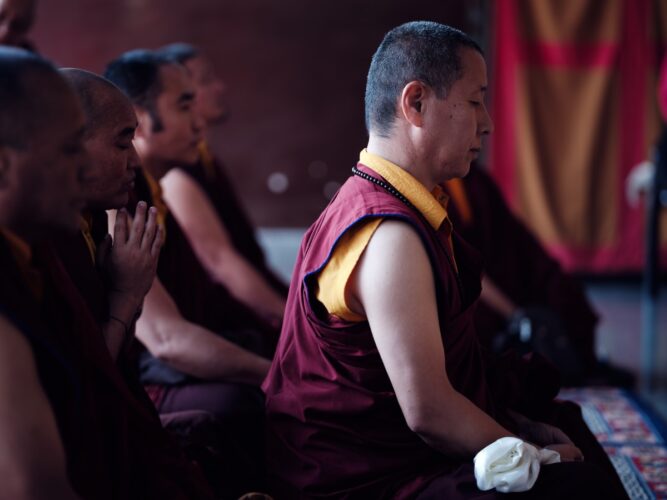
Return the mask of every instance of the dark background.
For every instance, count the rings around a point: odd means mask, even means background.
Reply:
[[[488,7],[485,1],[408,0],[316,0],[312,1],[286,0],[41,0],[33,36],[39,51],[59,64],[102,72],[107,62],[124,51],[135,48],[155,48],[174,41],[185,41],[200,46],[214,62],[229,88],[228,97],[232,112],[227,123],[213,130],[213,147],[226,164],[253,220],[260,226],[309,226],[326,204],[328,196],[348,175],[367,139],[363,121],[363,96],[366,73],[373,53],[386,31],[406,21],[424,19],[447,23],[470,32],[483,44],[487,35]],[[283,193],[275,193],[268,189],[268,177],[275,172],[285,173],[289,184]]]

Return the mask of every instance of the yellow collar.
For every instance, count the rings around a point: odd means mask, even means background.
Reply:
[[[80,215],[80,229],[85,241],[93,263],[96,263],[96,258],[97,248],[93,237],[91,232],[92,222],[92,216],[89,212],[85,211]]]
[[[210,180],[214,180],[216,176],[216,172],[215,159],[212,153],[206,140],[202,140],[199,144],[198,148],[200,157],[200,161],[204,169],[206,175]]]
[[[437,230],[447,217],[446,207],[449,199],[442,189],[437,187],[430,193],[425,186],[404,169],[387,160],[364,149],[360,154],[360,162],[380,175],[412,203],[422,214],[433,228]]]
[[[149,203],[149,207],[152,204],[157,210],[157,220],[159,225],[164,229],[166,229],[166,220],[169,210],[162,197],[162,190],[159,183],[146,168],[143,168],[143,173],[149,188],[152,200],[152,203]]]

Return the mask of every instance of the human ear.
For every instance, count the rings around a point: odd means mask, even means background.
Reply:
[[[415,80],[410,82],[404,87],[399,100],[399,114],[412,125],[418,127],[423,126],[423,119],[425,103],[425,98],[428,90],[423,83]]]

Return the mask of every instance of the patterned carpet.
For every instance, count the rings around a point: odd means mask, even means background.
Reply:
[[[667,447],[664,424],[657,419],[634,395],[625,390],[609,388],[584,388],[582,389],[566,389],[561,392],[560,398],[574,401],[581,405],[585,421],[609,455],[631,499],[646,499],[667,498]]]

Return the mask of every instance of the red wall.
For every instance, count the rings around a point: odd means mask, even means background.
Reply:
[[[322,189],[329,182],[340,182],[346,178],[367,138],[363,123],[363,95],[366,72],[373,52],[388,29],[408,20],[425,19],[443,22],[465,29],[470,25],[471,14],[480,13],[480,1],[424,0],[418,2],[399,0],[338,0],[334,1],[262,0],[41,0],[34,36],[38,49],[59,64],[101,72],[108,61],[125,50],[142,47],[153,48],[175,41],[186,41],[201,46],[214,61],[229,87],[229,97],[232,113],[228,122],[214,131],[214,147],[226,163],[253,219],[258,225],[279,226],[307,226],[315,219],[327,201]],[[291,184],[283,194],[274,194],[267,188],[267,177],[277,171],[286,173]]]

